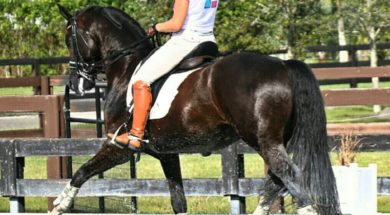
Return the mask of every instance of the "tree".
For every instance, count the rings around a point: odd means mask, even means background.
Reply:
[[[327,30],[321,29],[325,26],[324,23],[323,18],[326,17],[322,10],[321,2],[317,0],[299,0],[295,1],[283,0],[278,0],[282,8],[282,13],[284,20],[284,28],[286,33],[286,37],[288,54],[290,58],[297,58],[303,55],[304,49],[309,43],[310,45],[319,44],[322,42],[321,38],[326,34]]]
[[[350,0],[348,7],[344,6],[343,9],[345,11],[351,26],[354,26],[349,30],[354,31],[358,31],[362,37],[368,39],[370,46],[370,67],[378,67],[377,40],[379,34],[383,33],[383,28],[389,27],[390,13],[390,2],[387,0]],[[379,87],[379,78],[375,77],[372,80],[374,89]],[[376,105],[375,104],[374,109],[376,113],[380,111],[380,106]]]
[[[219,46],[223,51],[234,50],[234,51],[241,50],[257,50],[265,53],[280,49],[282,38],[279,37],[282,35],[282,28],[280,28],[280,20],[277,6],[274,4],[264,4],[263,1],[241,1],[221,1],[218,10],[215,31]]]

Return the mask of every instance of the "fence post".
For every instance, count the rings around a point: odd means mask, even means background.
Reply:
[[[36,77],[41,75],[40,72],[40,59],[35,59],[33,60],[32,69],[34,76],[36,76]]]
[[[23,167],[24,163],[17,160],[15,156],[15,147],[14,140],[6,140],[1,142],[0,149],[0,158],[1,170],[0,185],[1,191],[0,189],[0,194],[6,196],[10,196],[9,200],[10,208],[10,213],[19,213],[24,212],[24,198],[16,197],[17,193],[17,185],[16,183],[18,176],[24,176],[19,174],[24,170],[17,167]]]
[[[132,154],[131,152],[130,157],[130,163],[129,161],[130,169],[130,177],[131,179],[135,179],[137,178],[136,173],[136,159],[133,152]],[[130,212],[133,213],[137,213],[138,208],[137,201],[137,197],[132,196],[131,199],[130,208]]]
[[[40,79],[41,77],[40,86],[40,95],[49,95],[51,94],[50,85],[50,78],[47,76],[41,76]]]
[[[63,103],[64,99],[59,96],[54,97],[50,97],[47,101],[45,108],[44,115],[44,134],[45,138],[57,138],[61,136],[60,126],[61,120],[60,114],[62,111]],[[68,168],[67,163],[68,165],[67,157],[48,157],[47,164],[47,173],[48,179],[55,179],[68,178]],[[55,198],[48,198],[48,209],[51,211],[53,208],[53,202]]]
[[[100,101],[101,97],[100,92],[100,87],[96,86],[95,89],[95,101],[96,119],[96,133],[98,138],[100,138],[104,135],[102,133],[101,114],[101,105]],[[105,202],[104,197],[99,197],[99,209],[101,213],[104,213],[105,211]],[[98,176],[99,179],[103,179],[104,177],[104,173],[99,173]]]
[[[245,213],[245,198],[239,196],[239,179],[240,175],[244,175],[243,170],[243,163],[243,156],[239,156],[237,152],[237,144],[232,144],[225,148],[221,151],[222,161],[222,174],[224,194],[226,196],[230,196],[231,210],[230,214],[240,214]]]
[[[37,59],[34,59],[32,64],[32,68],[33,76],[35,77],[39,77],[41,76],[40,71],[40,63],[39,61],[41,60]],[[34,93],[35,95],[39,94],[40,89],[38,88],[40,87],[34,87]]]
[[[350,50],[349,51],[350,59],[350,63],[352,67],[356,67],[358,66],[357,49],[355,46],[351,46]],[[357,81],[356,79],[352,79],[350,83],[350,87],[353,88],[357,88]]]
[[[25,212],[25,198],[23,197],[10,197],[10,213],[18,213]],[[25,161],[24,157],[15,158],[14,156],[14,158],[16,162],[16,168],[15,172],[16,176],[15,181],[15,186],[17,189],[16,184],[16,179],[23,179],[24,177],[24,171]]]

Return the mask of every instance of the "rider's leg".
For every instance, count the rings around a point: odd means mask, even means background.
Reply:
[[[125,133],[116,137],[115,141],[122,144],[128,145],[131,147],[139,148],[141,144],[140,141],[144,136],[144,132],[148,117],[151,105],[152,100],[152,96],[151,91],[149,84],[141,80],[137,80],[133,85],[134,103],[134,115],[132,124],[132,128],[129,134]],[[111,134],[108,135],[111,136]]]

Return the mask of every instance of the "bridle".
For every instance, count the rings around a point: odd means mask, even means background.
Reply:
[[[71,29],[71,41],[70,45],[73,53],[73,59],[70,59],[69,64],[69,68],[71,72],[74,71],[79,75],[87,80],[92,82],[96,79],[98,74],[104,72],[108,67],[116,62],[125,56],[134,54],[138,50],[134,48],[137,48],[143,41],[150,39],[150,37],[146,37],[132,44],[128,47],[121,50],[114,51],[107,57],[98,61],[90,63],[85,61],[81,54],[80,49],[78,45],[77,30],[77,26],[76,17],[72,17],[70,21],[70,25],[67,27]]]

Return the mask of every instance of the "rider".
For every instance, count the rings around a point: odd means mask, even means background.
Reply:
[[[128,84],[133,90],[134,111],[132,127],[129,134],[125,133],[116,137],[115,141],[122,144],[129,145],[130,148],[140,148],[151,105],[152,97],[150,86],[153,82],[170,71],[189,53],[198,45],[203,42],[210,41],[215,42],[213,31],[217,7],[218,7],[218,0],[175,0],[174,5],[174,12],[172,18],[165,22],[158,23],[149,28],[148,32],[148,36],[154,36],[157,32],[172,33],[171,38],[150,57],[140,68],[132,79],[135,80]],[[110,133],[108,135],[111,139],[114,135]]]

